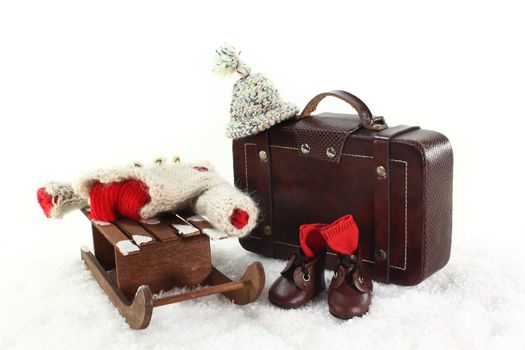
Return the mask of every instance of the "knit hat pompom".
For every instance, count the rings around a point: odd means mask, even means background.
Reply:
[[[244,62],[240,60],[239,56],[240,52],[238,54],[234,47],[228,44],[226,44],[216,50],[217,56],[216,54],[215,66],[213,72],[219,76],[220,78],[224,78],[231,75],[235,72],[239,73],[241,77],[245,77],[250,74],[251,70]]]

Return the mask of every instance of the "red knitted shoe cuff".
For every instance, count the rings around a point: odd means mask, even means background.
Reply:
[[[321,234],[329,247],[337,253],[349,255],[354,253],[358,246],[359,231],[357,226],[352,216],[353,215],[347,215],[340,218],[331,224],[321,230]]]
[[[322,228],[326,227],[326,224],[306,224],[300,226],[300,245],[302,250],[308,258],[312,258],[316,256],[323,250],[325,246],[325,242],[320,232]]]

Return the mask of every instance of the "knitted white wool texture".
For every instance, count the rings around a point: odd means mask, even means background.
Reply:
[[[297,107],[287,102],[283,102],[278,92],[269,80],[259,73],[239,79],[234,85],[230,112],[231,116],[231,120],[226,129],[226,136],[232,138],[238,138],[256,134],[269,128],[278,123],[297,115],[298,111]]]
[[[221,184],[210,188],[198,197],[193,205],[195,212],[206,217],[216,228],[219,228],[229,236],[236,236],[243,237],[250,233],[254,228],[256,224],[256,220],[252,220],[252,218],[257,218],[259,214],[258,209],[251,198],[227,183]],[[249,216],[248,224],[240,229],[236,229],[229,221],[229,217],[236,207],[245,210]]]
[[[236,72],[240,74],[241,78],[234,84],[230,111],[231,119],[225,130],[226,136],[230,138],[239,138],[256,134],[298,114],[298,108],[292,104],[283,101],[280,96],[279,92],[267,78],[261,74],[251,74],[251,70],[239,57],[234,48],[230,45],[225,45],[217,50],[214,72],[223,78]]]
[[[225,45],[216,50],[216,54],[215,65],[213,72],[221,78],[221,79],[231,75],[235,72],[238,72],[242,77],[246,76],[250,74],[251,70],[240,58],[234,47],[226,43]]]
[[[75,192],[70,184],[66,183],[55,182],[51,182],[46,184],[45,189],[46,192],[53,197],[54,205],[50,212],[50,218],[58,219],[63,217],[67,213],[73,210],[86,207],[88,206],[88,202]]]
[[[144,219],[149,219],[162,212],[176,211],[194,204],[194,209],[197,214],[207,217],[212,225],[231,236],[245,236],[255,227],[258,217],[258,210],[256,205],[250,197],[238,190],[220,177],[211,165],[207,163],[192,164],[180,163],[164,163],[143,167],[131,166],[109,169],[102,169],[87,174],[73,184],[73,189],[78,196],[86,202],[89,202],[92,188],[98,182],[106,184],[134,179],[143,182],[149,189],[150,200],[140,211],[140,216]],[[237,229],[228,221],[235,207],[245,211],[249,214],[248,222],[242,229]],[[208,171],[199,171],[197,167],[205,167]],[[200,200],[201,195],[205,198]]]

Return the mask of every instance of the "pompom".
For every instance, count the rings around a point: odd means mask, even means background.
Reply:
[[[241,77],[245,77],[250,74],[251,70],[244,62],[240,60],[239,55],[236,51],[234,47],[226,43],[225,45],[216,50],[217,55],[216,56],[215,66],[213,72],[221,78],[221,79],[231,75],[235,72],[239,73]]]

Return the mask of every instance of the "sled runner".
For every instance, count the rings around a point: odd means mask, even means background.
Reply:
[[[81,248],[81,256],[94,277],[111,301],[133,329],[144,329],[149,325],[154,307],[160,306],[209,295],[221,293],[238,305],[244,305],[254,301],[260,294],[264,285],[265,278],[263,266],[258,261],[250,264],[241,278],[234,282],[211,265],[210,239],[219,239],[227,237],[212,227],[205,218],[189,213],[167,213],[162,215],[157,223],[140,223],[123,217],[112,224],[103,225],[92,222],[94,254],[85,247]],[[161,293],[175,287],[196,287],[188,291],[177,294]],[[89,216],[89,209],[83,209],[84,214]]]

